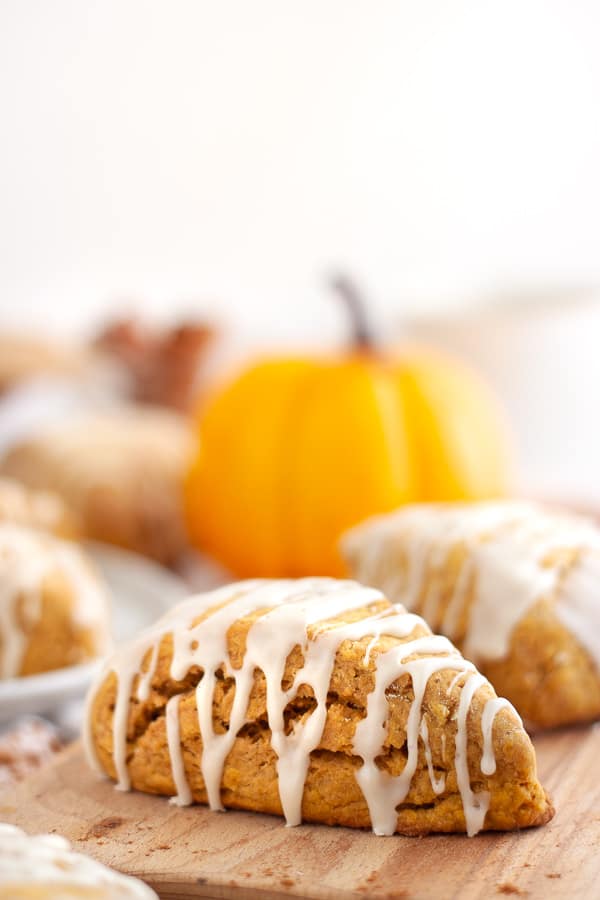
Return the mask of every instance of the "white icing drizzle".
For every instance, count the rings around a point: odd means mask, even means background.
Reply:
[[[465,677],[465,671],[459,671],[454,677],[450,683],[446,691],[447,696],[451,695],[458,682]],[[475,668],[473,664],[471,667],[471,672]]]
[[[157,896],[153,890],[138,879],[123,875],[84,855],[74,851],[66,839],[57,835],[43,835],[29,836],[20,829],[0,822],[0,894],[7,897],[12,896],[12,891],[19,896],[66,898],[101,897],[113,900],[157,900]],[[32,892],[23,895],[23,890]]]
[[[173,647],[169,675],[180,682],[194,665],[203,671],[194,693],[202,748],[200,765],[211,809],[222,809],[220,791],[224,763],[241,728],[246,724],[248,704],[257,668],[265,675],[266,703],[272,747],[276,755],[280,801],[288,826],[301,822],[303,791],[312,752],[320,745],[327,716],[327,698],[337,652],[344,641],[365,641],[367,648],[361,664],[366,667],[378,640],[386,636],[404,641],[374,655],[375,685],[367,700],[366,716],[356,726],[352,752],[364,761],[356,776],[368,806],[374,831],[381,835],[395,832],[398,806],[408,795],[419,758],[419,738],[423,743],[431,785],[437,795],[445,790],[445,778],[435,776],[427,726],[421,708],[430,677],[444,670],[456,670],[459,677],[469,676],[468,701],[461,700],[462,719],[458,724],[456,744],[458,759],[467,749],[466,715],[476,688],[487,683],[446,638],[431,634],[423,619],[397,606],[377,610],[353,623],[341,620],[343,615],[384,602],[381,592],[351,582],[325,578],[307,578],[296,580],[260,580],[241,582],[186,600],[108,661],[88,696],[84,742],[90,762],[100,771],[92,733],[93,703],[97,690],[110,671],[116,674],[117,688],[113,719],[113,760],[120,790],[130,788],[127,760],[127,722],[134,679],[139,676],[136,698],[148,698],[161,640],[171,634]],[[388,690],[404,673],[411,678],[413,695],[407,725],[407,762],[399,776],[391,776],[376,765],[386,740],[389,711]],[[180,692],[168,700],[165,712],[168,749],[177,805],[193,802],[186,776],[180,737]],[[234,682],[235,690],[227,731],[214,730],[213,701],[220,673]],[[285,710],[303,684],[312,690],[315,707],[286,734]],[[231,625],[251,616],[240,667],[235,669],[228,656],[227,633]],[[471,794],[468,773],[459,782],[469,831],[474,834],[475,808],[480,811],[482,798]],[[304,659],[288,689],[281,687],[288,656],[298,646]],[[147,670],[140,676],[142,662],[151,650]],[[494,758],[491,742],[485,759]],[[490,712],[489,732],[494,721]]]
[[[70,585],[72,600],[71,614],[74,624],[80,628],[93,629],[97,654],[103,654],[109,647],[108,620],[108,596],[101,583],[87,563],[80,549],[75,545],[46,534],[13,523],[0,522],[0,678],[10,678],[19,674],[28,639],[28,634],[40,617],[43,586],[46,578],[60,571]]]
[[[458,785],[461,795],[467,828],[467,835],[472,836],[482,829],[490,800],[490,792],[482,791],[476,794],[471,790],[468,761],[468,742],[467,719],[472,699],[477,689],[486,683],[485,678],[478,673],[473,673],[468,678],[461,692],[457,717],[457,726],[455,756],[455,765]]]
[[[404,629],[408,627],[408,623],[412,623],[412,631],[421,621],[420,617],[412,616],[407,621],[406,616],[406,610],[400,604],[396,608],[401,615],[400,633],[396,635],[396,632],[389,630],[395,627],[396,620],[400,621],[399,615],[394,620],[390,614],[390,609],[385,609],[368,619],[362,621],[368,624],[369,633],[373,635],[367,646],[363,659],[363,665],[368,666],[372,651],[380,639],[382,635],[389,635],[403,637],[410,633],[410,628],[407,633]]]
[[[147,701],[150,695],[152,676],[153,678],[158,656],[159,644],[155,643],[152,649],[148,667],[146,671],[139,674],[139,678],[137,686],[137,699],[143,702]]]
[[[342,541],[342,549],[359,580],[379,586],[391,598],[420,613],[454,640],[461,637],[459,630],[468,596],[472,595],[462,646],[465,655],[476,662],[505,658],[513,629],[535,602],[545,597],[556,597],[556,613],[600,665],[600,604],[596,603],[600,580],[600,530],[593,523],[572,514],[551,512],[534,504],[510,501],[466,504],[425,504],[405,507],[393,513],[371,519],[349,532]],[[449,587],[447,564],[452,554],[462,552],[462,561]],[[551,562],[549,556],[560,551],[577,554],[578,560],[565,571],[564,553]]]
[[[376,834],[383,835],[394,834],[397,816],[396,807],[405,800],[418,762],[418,738],[421,719],[421,705],[429,678],[437,671],[454,668],[463,669],[467,663],[445,639],[438,636],[430,636],[413,640],[377,657],[375,690],[367,698],[367,715],[356,727],[353,750],[365,761],[356,776],[368,805],[373,829]],[[404,672],[411,676],[414,697],[407,720],[407,743],[408,755],[404,769],[399,776],[393,777],[377,766],[376,759],[381,753],[386,734],[387,706],[386,689]],[[408,661],[408,657],[414,653],[433,654]],[[455,654],[444,656],[434,656],[442,653]]]
[[[483,745],[481,763],[481,770],[484,775],[492,776],[496,770],[496,761],[493,746],[493,725],[497,714],[501,709],[506,708],[512,712],[518,722],[521,723],[520,717],[510,702],[503,698],[491,698],[485,704],[481,720],[481,726],[483,737]]]
[[[113,757],[117,775],[117,782],[116,786],[118,790],[126,791],[130,790],[130,780],[127,768],[127,730],[129,706],[129,699],[134,679],[138,671],[139,661],[131,658],[126,665],[120,667],[118,678],[118,690],[113,719]]]
[[[433,764],[431,748],[429,743],[428,726],[425,718],[423,716],[419,730],[419,735],[423,742],[430,781],[432,788],[436,794],[442,794],[445,788],[445,775],[443,774],[438,778],[435,774]]]
[[[177,793],[171,800],[175,805],[186,806],[191,804],[192,798],[186,778],[181,748],[179,718],[179,707],[181,695],[175,695],[168,700],[165,711],[167,738],[173,776]]]

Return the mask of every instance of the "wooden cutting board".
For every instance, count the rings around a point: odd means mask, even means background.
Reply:
[[[473,900],[507,896],[537,898],[600,898],[600,729],[595,727],[542,735],[536,741],[541,779],[552,795],[558,812],[549,826],[511,834],[483,834],[471,839],[461,836],[432,836],[425,838],[377,837],[367,832],[310,825],[287,829],[279,818],[246,813],[213,813],[202,807],[176,808],[163,799],[135,793],[120,793],[88,770],[78,744],[67,749],[55,762],[0,798],[0,820],[16,823],[30,832],[55,831],[68,836],[80,850],[120,870],[144,878],[164,898],[229,898],[233,900],[278,900],[291,897],[337,900],[368,897],[410,900]]]

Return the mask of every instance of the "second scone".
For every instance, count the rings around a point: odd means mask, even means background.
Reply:
[[[342,541],[342,551],[354,576],[385,591],[389,597],[425,617],[433,629],[447,635],[483,671],[499,693],[508,698],[532,727],[552,727],[600,718],[600,529],[592,522],[568,513],[552,511],[531,503],[512,501],[496,501],[480,503],[414,505],[368,520],[348,533]]]

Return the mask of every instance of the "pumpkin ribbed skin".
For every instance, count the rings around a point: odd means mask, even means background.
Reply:
[[[187,477],[185,491],[187,520],[193,542],[239,576],[341,575],[346,570],[336,547],[341,533],[368,516],[412,501],[478,499],[504,494],[507,471],[505,433],[488,390],[468,371],[441,356],[419,352],[399,360],[386,360],[371,354],[358,354],[339,359],[271,359],[254,365],[212,398],[199,420],[200,451]]]

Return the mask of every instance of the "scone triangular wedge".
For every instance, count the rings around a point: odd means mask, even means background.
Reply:
[[[504,830],[542,824],[551,819],[553,808],[537,778],[534,750],[517,714],[507,701],[497,698],[491,686],[446,638],[433,635],[422,619],[389,602],[378,590],[336,579],[312,578],[298,580],[241,582],[186,600],[133,642],[119,649],[89,694],[85,737],[89,760],[122,787],[171,796],[180,804],[207,803],[214,809],[233,808],[283,815],[291,826],[302,820],[355,827],[372,827],[377,834]]]
[[[369,520],[349,531],[342,541],[342,551],[355,578],[381,588],[392,601],[402,602],[408,609],[425,617],[432,628],[450,638],[515,706],[530,727],[544,728],[600,719],[600,527],[585,518],[520,501],[495,501],[491,502],[412,505]]]

